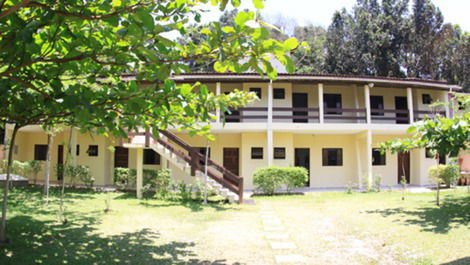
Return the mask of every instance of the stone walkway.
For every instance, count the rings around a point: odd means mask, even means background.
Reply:
[[[260,212],[262,220],[264,231],[265,238],[268,240],[270,246],[276,254],[274,258],[277,264],[292,263],[304,263],[306,260],[304,256],[296,254],[282,254],[283,251],[288,250],[297,250],[297,245],[293,242],[289,241],[289,234],[284,230],[286,230],[281,221],[276,214],[271,204],[265,203],[260,206],[261,210]]]

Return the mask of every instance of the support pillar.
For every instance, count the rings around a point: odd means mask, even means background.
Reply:
[[[359,98],[358,89],[357,85],[353,85],[352,88],[354,93],[354,97],[355,109],[359,109],[360,107],[359,102]],[[360,113],[358,112],[356,112],[356,117],[359,117],[360,115]],[[360,122],[358,118],[356,121],[358,123]]]
[[[267,150],[268,162],[268,166],[271,166],[273,163],[273,133],[272,129],[273,115],[273,87],[272,80],[271,80],[268,86],[268,110],[267,131]]]
[[[369,130],[367,132],[367,141],[366,148],[367,159],[366,157],[367,165],[367,175],[369,186],[370,189],[372,184],[373,179],[372,160],[372,132],[373,131]]]
[[[360,149],[360,144],[359,139],[356,139],[355,145],[357,162],[357,177],[358,185],[361,189],[362,187],[362,178],[363,172],[362,167],[362,163]]]
[[[413,103],[412,90],[409,86],[407,89],[407,99],[409,115],[409,122],[411,125],[414,121],[414,112]]]
[[[219,107],[217,107],[216,110],[216,123],[220,123],[221,121],[221,112]],[[216,85],[216,96],[219,96],[221,92],[221,82],[217,82]]]
[[[136,189],[137,199],[142,199],[142,195],[143,177],[143,148],[140,148],[136,149]]]
[[[371,114],[370,97],[370,89],[369,85],[365,85],[364,87],[364,91],[365,97],[364,99],[366,111],[366,123],[369,124],[371,123]]]
[[[318,85],[318,97],[319,115],[319,123],[322,124],[324,123],[324,112],[323,95],[323,85],[324,84],[320,83]]]

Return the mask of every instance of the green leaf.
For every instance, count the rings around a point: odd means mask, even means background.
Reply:
[[[264,0],[253,0],[253,5],[254,3],[255,8],[259,9],[263,9],[264,7]]]
[[[250,20],[253,19],[253,15],[254,16],[253,12],[239,12],[236,16],[234,20],[236,24],[236,25],[240,26],[244,26],[245,23]]]
[[[240,6],[240,0],[231,0],[232,5],[236,8]]]
[[[163,64],[158,70],[158,77],[160,80],[164,80],[167,79],[170,74],[171,68],[169,64]]]
[[[296,48],[297,48],[298,44],[299,44],[297,39],[295,38],[290,38],[284,41],[284,48],[289,49],[287,50],[292,50]]]
[[[235,29],[231,26],[226,26],[222,28],[222,31],[228,34],[230,33],[234,33],[235,31]]]
[[[220,11],[224,11],[226,7],[227,3],[228,5],[228,0],[220,0],[220,4],[219,9]]]
[[[122,5],[122,1],[120,0],[112,0],[112,6],[114,7],[118,7]]]
[[[140,9],[137,13],[137,15],[141,20],[143,24],[149,31],[153,31],[155,26],[154,21],[154,19],[146,9]]]
[[[228,68],[229,67],[219,61],[217,61],[214,65],[214,70],[218,72],[226,72],[226,71]]]

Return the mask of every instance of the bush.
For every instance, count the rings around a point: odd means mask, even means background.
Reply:
[[[21,175],[19,176],[27,177],[31,171],[30,162],[23,162],[15,160],[12,161],[11,174]],[[0,173],[5,174],[6,174],[8,162],[7,160],[2,160],[4,161],[0,161]]]
[[[433,179],[436,183],[440,184],[444,184],[448,187],[455,183],[459,176],[459,170],[458,166],[454,165],[435,165],[437,166],[432,166],[429,170],[429,178]]]
[[[301,167],[284,167],[271,166],[267,167],[258,168],[254,173],[253,178],[253,182],[256,186],[256,188],[264,193],[271,195],[277,190],[282,189],[280,188],[285,187],[289,193],[293,188],[303,187],[308,179],[308,172],[305,168]]]
[[[382,180],[382,176],[380,174],[376,174],[378,175],[375,175],[374,180],[374,189],[376,192],[380,192],[381,190]]]
[[[88,166],[80,165],[68,165],[64,167],[63,165],[57,165],[56,170],[57,174],[61,173],[62,170],[62,172],[64,177],[68,177],[71,179],[72,185],[74,185],[76,180],[78,179],[79,180],[87,186],[92,187],[96,179],[92,176],[90,168]]]
[[[163,169],[157,170],[143,169],[143,193],[146,193],[145,196],[146,197],[152,196],[155,191],[159,197],[165,198],[169,191],[171,171],[170,169]],[[114,168],[114,183],[122,189],[128,187],[135,187],[136,183],[136,170],[127,168]]]
[[[87,166],[81,165],[77,165],[76,168],[76,173],[81,182],[83,182],[86,186],[91,187],[92,187],[95,181],[95,179],[92,175],[89,167]]]

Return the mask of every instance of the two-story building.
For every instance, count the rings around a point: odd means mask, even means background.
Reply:
[[[252,177],[254,171],[259,167],[271,165],[286,166],[300,166],[308,168],[310,179],[305,185],[309,187],[343,187],[351,183],[362,184],[365,178],[371,178],[375,175],[381,175],[383,185],[396,185],[404,175],[408,183],[416,185],[430,184],[427,176],[428,168],[437,163],[426,150],[416,150],[402,154],[380,153],[379,143],[396,138],[407,137],[407,130],[414,121],[437,114],[450,115],[449,108],[433,109],[430,104],[436,101],[449,102],[449,92],[461,90],[459,86],[450,85],[444,82],[427,80],[331,75],[297,74],[280,74],[274,83],[262,78],[256,74],[195,73],[172,76],[177,83],[191,83],[200,82],[206,84],[214,94],[228,93],[236,89],[255,92],[260,100],[246,107],[226,113],[216,110],[216,119],[211,125],[215,140],[209,143],[209,154],[215,168],[224,175],[222,167],[243,179],[243,189],[248,190],[254,189]],[[194,137],[175,131],[177,138],[169,137],[167,142],[161,143],[137,134],[129,144],[120,145],[117,139],[94,135],[72,135],[73,162],[90,166],[97,185],[113,185],[113,171],[114,167],[151,168],[172,167],[174,179],[192,180],[185,167],[178,167],[169,153],[177,154],[186,164],[191,164],[189,150],[197,150],[204,154],[207,141],[204,137]],[[46,146],[46,136],[39,127],[30,126],[20,130],[13,158],[21,160],[45,160]],[[64,145],[70,133],[66,130],[55,138],[52,153],[52,161],[59,164],[64,162]],[[442,156],[441,163],[446,161]]]

